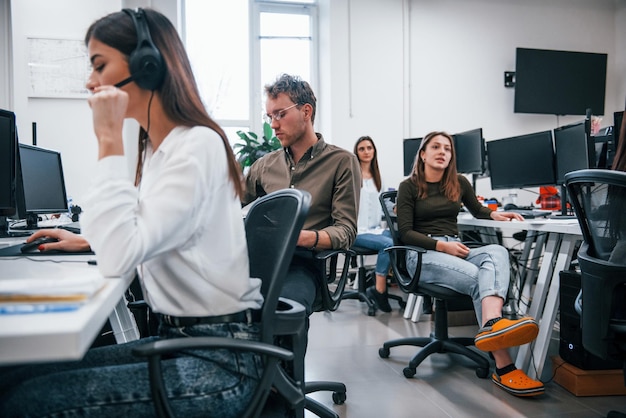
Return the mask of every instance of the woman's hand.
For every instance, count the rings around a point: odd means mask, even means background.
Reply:
[[[456,241],[437,241],[436,250],[442,252],[455,256],[462,258],[466,258],[471,250],[467,246],[460,242]]]
[[[87,252],[91,251],[89,243],[81,236],[62,229],[42,229],[37,231],[27,238],[26,242],[31,242],[37,238],[46,237],[56,238],[58,242],[49,243],[40,245],[38,249],[42,252],[54,250],[73,252]]]
[[[524,219],[520,214],[512,212],[502,212],[492,211],[490,215],[490,216],[493,220],[500,221],[509,221],[513,220],[524,221]]]
[[[122,134],[123,123],[128,105],[129,95],[124,91],[112,86],[101,86],[94,89],[94,94],[88,98],[88,102],[92,110],[94,131],[98,140],[99,146],[99,159],[113,155],[123,155],[124,153]]]

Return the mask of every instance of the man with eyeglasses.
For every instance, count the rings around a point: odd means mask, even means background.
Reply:
[[[316,98],[309,84],[298,77],[283,74],[272,84],[265,86],[266,96],[266,118],[283,148],[267,154],[252,165],[246,179],[246,191],[242,203],[247,204],[259,197],[279,189],[294,188],[308,191],[312,197],[309,213],[296,245],[314,250],[349,248],[355,239],[357,228],[357,218],[361,179],[358,160],[353,153],[325,142],[321,134],[315,132],[313,127],[316,109]],[[312,312],[318,292],[315,270],[312,260],[294,256],[281,295],[304,305],[309,316]]]

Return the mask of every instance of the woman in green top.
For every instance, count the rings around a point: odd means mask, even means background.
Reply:
[[[528,343],[535,339],[538,333],[537,323],[530,317],[513,320],[502,318],[502,309],[510,283],[510,267],[508,251],[500,245],[488,245],[470,249],[458,239],[457,217],[462,203],[477,218],[501,221],[524,220],[519,214],[494,211],[481,205],[467,179],[456,171],[455,154],[452,137],[444,132],[431,132],[422,139],[413,167],[411,176],[399,185],[397,204],[398,227],[403,244],[418,246],[428,250],[423,256],[420,281],[442,286],[472,297],[478,321],[482,326],[475,339],[476,348],[493,353],[497,370],[491,377],[496,384],[512,394],[520,396],[534,396],[544,393],[544,385],[540,382],[529,378],[523,371],[516,369],[507,348]],[[416,268],[416,254],[411,251],[407,257],[407,265],[413,273]]]

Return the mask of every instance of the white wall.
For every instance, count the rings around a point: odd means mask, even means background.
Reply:
[[[42,147],[61,151],[68,196],[73,196],[75,202],[80,204],[80,196],[88,187],[90,180],[90,170],[97,158],[96,140],[92,127],[91,113],[86,99],[69,99],[29,98],[28,59],[27,37],[37,37],[82,40],[89,25],[98,18],[110,12],[121,8],[121,0],[90,0],[86,1],[66,0],[20,0],[11,2],[13,47],[14,101],[13,105],[18,121],[18,133],[21,142],[30,144],[32,140],[32,122],[37,122],[37,144]]]
[[[487,140],[548,129],[581,119],[578,117],[562,117],[557,121],[556,116],[513,114],[514,89],[504,87],[503,71],[515,69],[515,47],[526,47],[608,53],[607,93],[603,126],[612,125],[612,112],[623,107],[623,99],[626,95],[625,1],[621,0],[445,0],[333,0],[321,4],[330,16],[333,44],[342,48],[325,53],[330,69],[331,100],[320,104],[331,116],[330,132],[334,143],[351,150],[359,135],[370,134],[378,145],[381,170],[388,186],[395,187],[403,178],[402,139],[412,137],[420,137],[432,130],[445,130],[452,133],[482,127]],[[477,186],[477,194],[500,198],[509,191],[491,191],[489,179],[480,179]],[[527,204],[536,198],[535,194],[520,192],[520,203]],[[409,50],[408,65],[404,60],[403,49]],[[407,92],[410,100],[403,105],[402,94]]]

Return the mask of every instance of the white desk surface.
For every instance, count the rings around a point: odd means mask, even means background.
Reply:
[[[107,278],[106,285],[93,298],[78,310],[67,312],[32,314],[0,314],[0,364],[11,364],[59,360],[74,360],[82,358],[109,316],[115,309],[133,278]],[[98,267],[87,264],[87,260],[94,259],[93,255],[58,255],[56,256],[0,257],[0,280],[11,278],[51,278],[78,277],[82,274],[92,274]]]
[[[565,219],[539,218],[529,219],[522,221],[497,221],[493,220],[477,219],[468,213],[463,213],[458,216],[458,225],[485,227],[489,227],[512,230],[531,230],[558,233],[572,235],[581,235],[580,227],[576,219]]]

